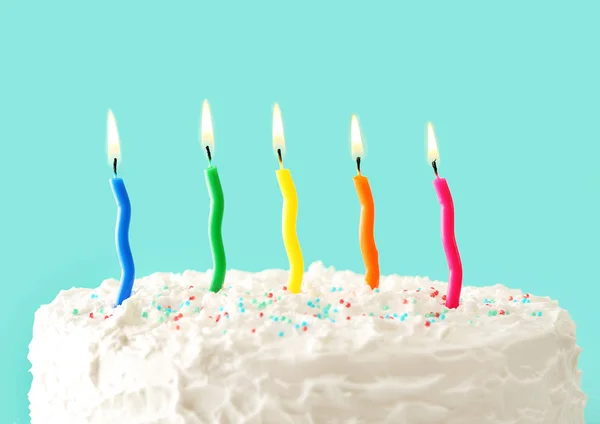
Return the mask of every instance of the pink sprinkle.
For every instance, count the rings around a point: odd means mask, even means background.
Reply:
[[[218,316],[217,314],[216,321],[216,322],[220,322],[219,321],[221,317],[220,313]]]
[[[286,291],[287,291],[287,286],[283,286],[283,290]]]

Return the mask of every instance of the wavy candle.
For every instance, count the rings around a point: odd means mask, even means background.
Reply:
[[[131,218],[131,204],[123,179],[118,177],[117,172],[117,166],[120,159],[120,142],[115,118],[111,110],[109,110],[107,121],[107,142],[108,158],[112,163],[114,176],[110,181],[111,187],[118,207],[118,211],[115,235],[116,248],[121,268],[121,276],[120,287],[117,296],[115,306],[119,306],[131,296],[135,277],[135,268],[129,240],[129,229]]]
[[[353,115],[351,121],[351,147],[352,153],[357,165],[357,174],[354,178],[354,182],[361,208],[359,231],[359,239],[361,251],[366,270],[365,275],[365,281],[373,290],[379,286],[380,274],[378,252],[374,237],[374,221],[375,215],[374,202],[369,182],[367,178],[361,174],[361,159],[364,155],[364,151],[360,129],[357,117]]]
[[[432,166],[435,174],[434,187],[441,206],[441,232],[442,242],[446,257],[449,269],[448,286],[448,292],[446,298],[446,306],[451,309],[459,307],[463,273],[461,260],[455,236],[454,223],[454,208],[452,196],[447,182],[445,178],[440,178],[438,174],[437,163],[439,160],[439,153],[436,139],[432,124],[428,123],[427,139],[428,149],[428,161]]]
[[[214,140],[212,119],[208,102],[205,100],[202,108],[201,131],[201,144],[205,149],[207,156],[209,165],[205,172],[205,178],[210,199],[210,209],[209,216],[208,231],[213,261],[213,275],[210,290],[216,293],[222,288],[226,274],[226,257],[222,234],[222,225],[224,213],[224,196],[218,172],[216,167],[212,165],[212,155],[214,151]]]
[[[295,294],[300,293],[304,271],[304,263],[301,249],[297,234],[296,226],[298,210],[298,199],[295,187],[290,171],[283,166],[283,155],[285,152],[285,144],[281,112],[278,104],[275,104],[273,111],[273,147],[277,154],[280,167],[276,174],[283,200],[282,219],[282,235],[289,263],[290,269],[288,284],[288,290]]]

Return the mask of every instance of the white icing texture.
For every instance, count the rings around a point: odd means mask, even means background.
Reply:
[[[179,274],[158,273],[135,281],[134,295],[120,307],[112,309],[119,282],[106,279],[98,289],[72,289],[60,292],[54,301],[36,311],[29,357],[33,382],[29,393],[31,424],[187,424],[202,423],[295,424],[378,423],[401,424],[582,424],[586,397],[580,387],[581,374],[577,367],[580,350],[576,343],[575,325],[568,313],[549,298],[533,296],[498,285],[480,288],[464,286],[460,308],[447,311],[442,300],[448,285],[418,277],[382,276],[379,290],[373,291],[365,284],[363,276],[314,263],[304,276],[303,293],[295,295],[284,289],[288,272],[273,269],[257,273],[229,271],[223,289],[217,294],[209,292],[211,274],[189,271]]]

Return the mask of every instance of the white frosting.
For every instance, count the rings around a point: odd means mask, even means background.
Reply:
[[[586,397],[580,389],[580,372],[577,367],[580,348],[576,345],[575,325],[568,313],[549,298],[531,296],[500,286],[463,288],[461,307],[447,312],[442,297],[446,292],[446,284],[418,277],[382,276],[379,291],[372,292],[361,276],[348,271],[337,272],[316,262],[305,274],[302,294],[294,295],[283,289],[288,272],[273,269],[255,274],[229,270],[224,288],[217,295],[208,291],[211,273],[155,274],[135,281],[134,294],[122,307],[112,309],[118,286],[117,280],[106,280],[96,290],[75,288],[60,292],[54,301],[37,310],[29,356],[33,381],[29,395],[32,424],[171,424],[214,423],[309,424],[343,423],[546,424],[582,424]]]

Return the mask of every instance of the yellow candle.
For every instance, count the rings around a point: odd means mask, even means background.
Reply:
[[[283,155],[285,151],[285,142],[283,134],[283,127],[281,113],[279,106],[275,104],[273,112],[273,147],[277,153],[280,167],[276,174],[283,199],[282,220],[282,233],[284,244],[287,254],[290,268],[290,272],[288,284],[288,290],[292,293],[300,293],[304,268],[304,263],[300,244],[297,236],[296,225],[298,210],[298,199],[295,187],[290,171],[283,167]]]

